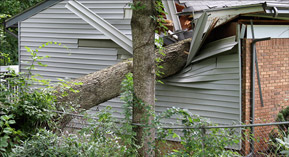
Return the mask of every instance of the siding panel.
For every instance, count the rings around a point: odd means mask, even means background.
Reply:
[[[118,50],[111,48],[87,48],[79,47],[78,43],[78,39],[109,39],[100,32],[96,30],[65,8],[66,0],[51,7],[28,19],[21,22],[20,45],[20,57],[23,62],[21,65],[21,71],[25,72],[28,64],[24,61],[30,61],[29,55],[23,46],[28,46],[33,49],[48,41],[53,41],[60,42],[68,47],[68,50],[60,46],[54,45],[50,45],[39,50],[39,55],[47,55],[52,57],[43,59],[41,62],[49,66],[45,68],[37,66],[33,72],[41,75],[45,78],[56,82],[58,78],[66,78],[73,79],[104,68],[118,62],[117,58]],[[222,45],[218,45],[218,52],[215,52],[211,44],[206,53],[199,56],[200,60],[184,70],[174,77],[167,80],[165,85],[157,85],[157,90],[156,94],[157,102],[156,110],[159,114],[168,108],[173,106],[183,108],[207,118],[211,118],[212,122],[223,124],[228,124],[234,121],[240,121],[239,94],[240,96],[239,85],[239,71],[238,56],[235,54],[229,54],[221,53]],[[129,1],[82,1],[80,2],[98,14],[125,34],[131,38],[130,19],[123,19],[124,15],[123,8],[127,5]],[[120,114],[123,110],[122,103],[118,97],[98,106],[101,109],[110,104],[116,112],[114,114],[115,117],[124,117]],[[173,121],[176,121],[176,117],[166,121],[168,124]],[[224,47],[228,52],[232,45],[229,45]],[[178,80],[180,79],[188,79],[184,82]],[[97,112],[95,108],[89,112]]]
[[[195,63],[178,74],[168,79],[164,80],[165,84],[158,84],[156,88],[156,112],[160,113],[171,107],[177,107],[189,110],[191,113],[196,114],[209,119],[214,123],[223,124],[229,124],[241,122],[240,116],[241,112],[240,105],[240,97],[239,64],[238,55],[235,51],[232,55],[232,51],[228,52],[229,53],[223,53],[212,58],[203,59],[201,62]],[[121,101],[117,98],[100,105],[99,108],[102,109],[108,105],[112,105],[115,116],[120,118],[124,116],[120,115],[123,111]],[[172,122],[178,121],[176,117],[171,119],[167,119],[163,122],[169,125]],[[186,79],[186,82],[182,81]],[[221,65],[223,66],[216,66]]]
[[[198,56],[194,57],[200,59],[194,63],[175,75],[169,78],[164,80],[165,84],[158,84],[156,88],[156,111],[160,113],[170,107],[178,107],[187,109],[194,114],[197,114],[203,117],[211,119],[212,122],[222,124],[230,124],[241,121],[240,116],[241,112],[240,105],[240,91],[239,58],[237,53],[237,49],[235,49],[236,42],[235,41],[235,37],[231,37],[223,40],[213,42],[207,45],[205,49],[202,49]],[[108,104],[113,103],[113,110],[117,111],[116,115],[121,117],[120,113],[122,112],[120,99],[117,98],[100,105],[100,108],[104,108]],[[171,119],[165,120],[165,123],[176,122],[176,117]],[[116,105],[120,102],[119,106]]]

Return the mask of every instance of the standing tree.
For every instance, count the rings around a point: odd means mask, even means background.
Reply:
[[[156,22],[153,17],[156,17],[155,2],[154,0],[133,0],[133,13],[131,22],[133,43],[133,70],[134,92],[135,95],[133,109],[133,123],[142,124],[136,126],[135,130],[137,135],[136,136],[137,144],[142,146],[139,150],[139,156],[154,156],[154,151],[152,147],[149,147],[154,143],[155,137],[155,131],[153,127],[148,127],[152,125],[153,118],[153,114],[147,114],[150,113],[154,113],[155,103],[155,50],[154,39],[155,34]]]

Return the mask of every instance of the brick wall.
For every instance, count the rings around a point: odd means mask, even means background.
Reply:
[[[289,105],[289,101],[286,99],[289,99],[289,39],[270,39],[272,40],[257,42],[256,46],[259,68],[263,98],[264,103],[264,107],[261,106],[257,76],[256,72],[255,85],[255,123],[261,123],[274,122],[276,118],[277,113],[283,108]],[[242,99],[242,119],[244,123],[249,124],[250,122],[250,95],[251,59],[251,39],[247,39],[243,41],[242,60]],[[263,135],[268,133],[272,130],[268,130],[256,131],[256,136]],[[243,149],[248,149],[248,143],[245,143]]]

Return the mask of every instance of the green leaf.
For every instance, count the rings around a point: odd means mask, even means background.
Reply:
[[[174,149],[173,148],[173,152],[180,152],[178,150]]]
[[[188,117],[189,122],[192,123],[193,123],[193,121],[191,117]]]
[[[173,138],[177,138],[180,139],[180,136],[178,134],[174,133],[173,136]]]
[[[9,127],[5,128],[4,128],[3,132],[6,134],[11,134],[13,131],[13,129]]]
[[[25,50],[26,48],[27,52],[31,52],[31,48],[30,48],[26,46],[25,45]]]
[[[62,82],[65,82],[65,80],[60,78],[58,78],[56,79]]]
[[[42,64],[41,62],[37,62],[39,66],[46,67],[47,67],[47,64]]]
[[[5,137],[0,137],[0,148],[3,147],[7,147],[8,146],[8,142],[9,136],[3,136]]]
[[[9,119],[8,124],[15,124],[17,122],[14,120],[10,120]]]

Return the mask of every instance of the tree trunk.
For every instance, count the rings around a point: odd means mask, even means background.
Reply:
[[[134,94],[134,99],[132,121],[140,125],[135,126],[134,130],[136,133],[136,143],[142,147],[138,151],[138,155],[147,157],[150,156],[154,156],[154,151],[153,147],[155,139],[155,128],[148,126],[152,126],[152,122],[154,118],[155,106],[155,65],[155,37],[156,21],[151,17],[156,17],[155,3],[154,0],[133,0],[133,4],[135,7],[133,11],[131,23],[132,30],[133,46],[133,72]],[[139,6],[143,7],[140,9],[137,7]]]
[[[132,59],[130,59],[96,72],[84,76],[72,81],[72,83],[81,82],[84,84],[80,85],[75,85],[71,84],[71,87],[76,90],[80,91],[77,93],[68,92],[68,96],[64,97],[60,96],[62,92],[60,88],[55,89],[59,92],[57,95],[59,102],[64,104],[69,103],[80,104],[80,108],[85,109],[89,109],[95,106],[120,95],[121,89],[121,83],[127,73],[133,72],[133,64]],[[160,57],[163,61],[158,64],[164,66],[161,70],[164,74],[159,79],[167,77],[172,75],[176,73],[181,70],[184,66],[186,62],[187,58],[187,53],[184,53],[189,50],[190,43],[191,39],[187,39],[165,47],[164,52],[166,55],[164,56],[157,54],[157,57]],[[60,121],[60,127],[63,128],[69,123],[72,117],[66,116]],[[154,52],[157,53],[157,50]]]

